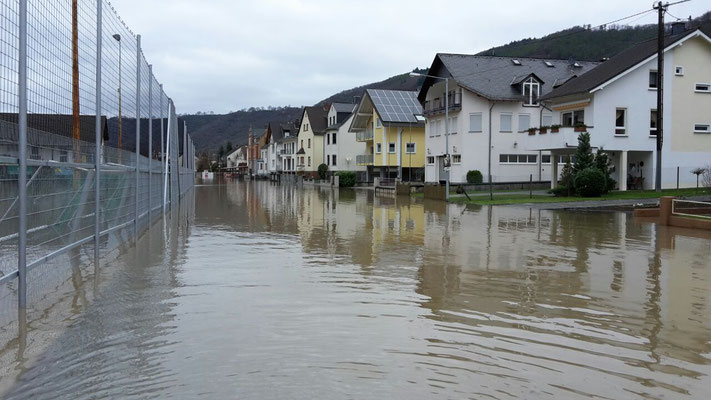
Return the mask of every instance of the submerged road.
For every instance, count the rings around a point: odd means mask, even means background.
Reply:
[[[94,277],[80,268],[66,277],[29,312],[26,337],[4,339],[0,353],[0,390],[7,399],[179,398],[332,399],[371,398],[419,399],[614,398],[711,399],[711,234],[637,222],[627,213],[550,211],[520,207],[477,207],[374,196],[373,192],[280,186],[261,181],[196,186],[194,195],[168,223],[156,223],[135,246],[127,246]],[[3,329],[1,339],[16,334],[16,330]]]

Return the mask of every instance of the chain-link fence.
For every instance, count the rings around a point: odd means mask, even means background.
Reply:
[[[50,282],[47,275],[60,275],[61,267],[90,263],[97,266],[101,258],[125,242],[115,237],[134,237],[176,202],[194,183],[194,148],[183,121],[178,120],[173,103],[155,77],[141,50],[140,37],[129,30],[107,0],[0,0],[0,305],[16,300],[24,308],[28,294],[33,301]]]

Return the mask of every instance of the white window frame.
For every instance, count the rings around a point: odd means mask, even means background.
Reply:
[[[651,90],[657,90],[657,89],[658,81],[657,83],[658,77],[658,71],[655,69],[650,69],[648,75],[648,89]],[[655,79],[654,86],[652,86],[651,77],[652,73],[653,73],[657,74],[657,78]]]
[[[528,87],[530,90],[527,97],[524,102],[524,106],[538,106],[538,99],[540,96],[540,84],[534,77],[530,77],[522,84],[522,94],[526,97],[526,88]],[[534,98],[534,93],[536,94]],[[534,91],[535,87],[535,93]]]
[[[711,134],[711,124],[705,123],[695,123],[694,126],[694,130],[693,132],[697,134]],[[704,129],[697,129],[700,127],[704,127]]]
[[[378,142],[377,144],[376,142],[376,154],[381,154],[382,152],[382,143]]]
[[[388,154],[395,154],[396,152],[396,142],[388,142]]]
[[[537,165],[538,159],[538,154],[499,154],[499,164],[502,165]],[[518,157],[526,155],[526,162],[522,162],[518,161]],[[516,161],[509,161],[509,156],[516,156]],[[529,162],[528,160],[531,156],[535,157],[535,162]],[[507,158],[506,162],[501,161],[501,156],[506,156]]]
[[[656,114],[657,110],[655,109],[650,109],[650,119],[649,136],[653,138],[656,138],[657,136],[658,129],[657,127],[653,127],[651,126],[652,122],[652,113],[655,112]],[[656,133],[652,134],[652,132],[653,131]],[[655,124],[656,122],[656,117],[655,119]]]
[[[541,126],[552,126],[553,124],[553,115],[551,114],[542,114],[541,121]],[[548,120],[548,122],[545,121]]]
[[[628,136],[627,132],[628,113],[628,109],[623,107],[617,107],[615,110],[615,136],[617,137],[621,137]],[[623,121],[624,125],[622,126],[618,126],[617,123],[617,112],[619,111],[623,111],[624,113],[623,117],[624,119]],[[617,133],[620,129],[623,133]]]
[[[684,67],[682,66],[675,66],[675,75],[678,76],[684,76]]]
[[[697,82],[694,86],[694,92],[697,93],[711,93],[711,83],[706,83]],[[701,89],[698,87],[702,87]]]
[[[333,154],[331,158],[332,166],[337,166],[337,155],[335,154]]]
[[[433,156],[427,156],[427,165],[434,165],[435,163],[435,157]]]
[[[406,145],[406,154],[415,154],[416,152],[416,143],[414,142],[407,142]],[[412,145],[412,151],[409,150],[409,146]]]
[[[482,132],[483,124],[483,114],[480,112],[476,113],[470,113],[469,116],[469,132],[472,133],[477,133]],[[477,130],[472,129],[472,117],[477,117],[478,115],[479,121],[479,125]]]
[[[449,133],[452,134],[457,134],[458,128],[457,130],[458,121],[458,117],[456,116],[452,116],[451,118],[450,116],[449,127]]]
[[[461,164],[461,154],[453,154],[452,157],[452,164],[457,164],[457,165]],[[458,162],[457,160],[458,158]]]
[[[531,127],[531,114],[529,113],[519,113],[518,116],[518,132],[527,132]],[[524,130],[521,126],[521,118],[523,117],[527,117],[528,119],[528,125]]]
[[[513,114],[510,112],[501,112],[500,115],[499,132],[505,133],[509,133],[513,132]],[[509,125],[508,130],[504,130],[502,126],[503,124],[503,119],[506,115],[509,119]]]

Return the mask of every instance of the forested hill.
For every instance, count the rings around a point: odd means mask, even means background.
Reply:
[[[657,33],[657,27],[655,23],[649,25],[627,26],[609,26],[603,29],[592,29],[588,26],[577,26],[539,38],[530,38],[516,41],[484,51],[478,54],[488,55],[561,59],[569,59],[597,61],[607,57],[611,57],[623,50],[635,44],[655,37]],[[689,22],[689,27],[694,27],[704,24],[711,23],[711,10]],[[669,24],[666,29],[671,29]]]
[[[359,97],[367,89],[403,90],[408,91],[418,91],[424,78],[420,77],[411,77],[409,72],[403,74],[394,76],[379,82],[377,82],[345,90],[319,102],[318,104],[329,104],[335,102],[352,103],[355,97]],[[412,72],[426,73],[428,69],[416,69]]]

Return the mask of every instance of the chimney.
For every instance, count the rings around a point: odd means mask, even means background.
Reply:
[[[671,34],[674,35],[680,34],[684,32],[686,30],[686,26],[685,22],[681,21],[676,21],[671,24]]]

